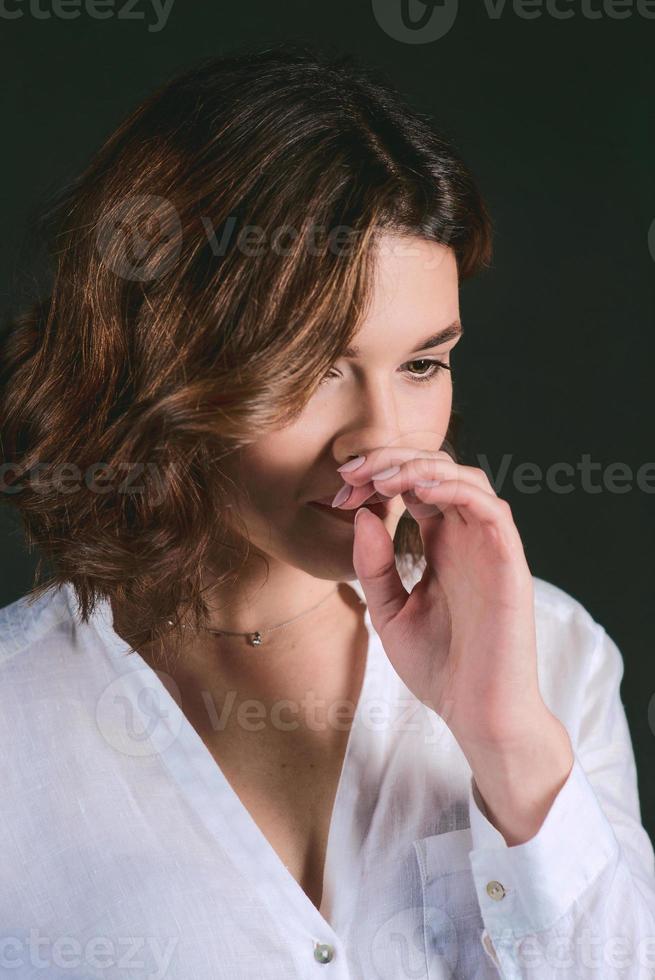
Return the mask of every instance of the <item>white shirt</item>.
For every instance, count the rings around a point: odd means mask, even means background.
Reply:
[[[524,978],[644,980],[655,977],[655,865],[652,845],[641,823],[634,757],[619,688],[624,663],[615,643],[578,601],[551,583],[534,578],[539,680],[544,701],[566,726],[574,746],[575,764],[538,833],[528,842],[509,848],[479,808],[470,767],[445,722],[412,695],[392,668],[366,611],[369,642],[363,687],[351,729],[329,831],[321,909],[317,910],[273,849],[178,706],[170,677],[155,671],[114,632],[110,604],[101,602],[88,625],[81,624],[71,586],[51,590],[30,606],[24,597],[0,611],[0,740],[4,765],[0,812],[0,977],[122,980],[386,980]],[[349,583],[364,598],[359,581]]]

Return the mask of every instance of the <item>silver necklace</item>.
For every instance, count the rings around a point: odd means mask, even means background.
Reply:
[[[204,631],[217,635],[223,635],[244,636],[252,646],[260,646],[263,642],[263,634],[272,632],[285,626],[301,618],[320,606],[338,590],[338,586],[318,603],[309,609],[295,617],[276,626],[261,630],[257,630],[253,632],[239,632],[209,628],[204,628]],[[181,624],[181,629],[186,629],[188,624]],[[172,620],[166,620],[170,626],[174,625]]]

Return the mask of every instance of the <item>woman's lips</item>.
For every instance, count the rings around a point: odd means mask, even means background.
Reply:
[[[366,507],[382,519],[383,519],[389,514],[389,505],[391,498],[382,497],[376,493],[366,500],[361,503],[358,507],[347,509],[340,507],[332,507],[331,504],[333,497],[325,498],[315,501],[310,501],[309,505],[321,512],[326,512],[343,522],[353,524],[355,515],[360,507]]]
[[[377,493],[374,493],[366,500],[358,506],[367,506],[370,504],[382,502],[387,502],[390,498],[381,495]],[[336,491],[333,495],[323,498],[318,498],[314,501],[309,501],[312,503],[318,503],[330,506],[336,494]]]

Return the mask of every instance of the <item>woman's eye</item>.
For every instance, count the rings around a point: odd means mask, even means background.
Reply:
[[[406,370],[403,372],[408,375],[412,383],[423,383],[431,381],[437,377],[444,369],[451,372],[451,367],[447,364],[437,360],[423,358],[408,362],[403,367],[414,365],[421,365],[428,366],[416,373]],[[328,372],[319,384],[323,384],[332,378],[336,377],[340,374],[337,369],[333,367]]]
[[[423,359],[408,362],[408,364],[419,364],[428,365],[427,369],[417,375],[413,375],[412,378],[414,381],[421,382],[433,380],[436,376],[440,374],[443,369],[450,371],[451,369],[449,365],[443,362],[437,360]]]

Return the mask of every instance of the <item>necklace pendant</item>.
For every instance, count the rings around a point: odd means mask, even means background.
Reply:
[[[257,631],[251,634],[249,638],[250,643],[254,646],[258,646],[262,644],[262,640],[261,633]]]

